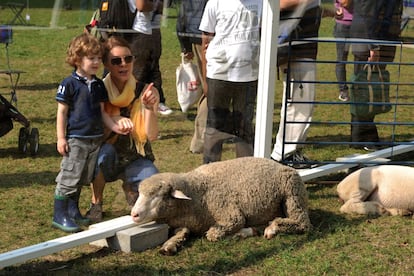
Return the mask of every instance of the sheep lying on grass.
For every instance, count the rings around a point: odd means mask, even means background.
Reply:
[[[154,220],[161,223],[167,223],[172,229],[177,229],[176,234],[163,245],[160,252],[164,254],[175,254],[190,233],[201,235],[206,234],[208,241],[216,241],[228,235],[235,235],[243,237],[254,235],[255,231],[254,227],[268,225],[264,231],[264,237],[269,239],[280,233],[302,233],[311,229],[311,225],[308,212],[308,198],[305,186],[297,172],[291,168],[265,158],[244,157],[226,161],[212,163],[201,166],[187,173],[159,173],[141,182],[139,188],[139,197],[131,211],[131,215],[136,223],[142,223]]]
[[[341,200],[345,202],[339,210],[344,213],[352,213],[368,215],[411,215],[414,211],[414,168],[405,166],[389,165],[382,165],[380,166],[368,167],[360,169],[350,174],[338,184],[337,189],[338,194]]]

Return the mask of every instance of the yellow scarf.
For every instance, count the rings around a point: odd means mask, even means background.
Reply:
[[[121,94],[118,89],[112,81],[111,77],[109,72],[103,80],[108,93],[109,100],[112,107],[107,111],[110,116],[112,115],[119,114],[120,108],[128,107],[134,99],[135,97],[136,81],[134,77],[129,78]],[[133,102],[132,107],[130,113],[130,118],[134,126],[133,128],[132,135],[137,152],[143,156],[145,156],[144,146],[147,140],[147,135],[145,130],[144,115],[144,109],[141,104],[141,99],[139,98]]]

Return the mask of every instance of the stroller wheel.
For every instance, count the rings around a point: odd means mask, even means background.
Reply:
[[[29,145],[30,153],[33,155],[37,154],[39,147],[39,132],[37,128],[32,128],[29,138]]]
[[[18,143],[18,148],[21,153],[26,153],[27,149],[28,135],[28,130],[26,128],[22,127],[21,129],[20,127]]]

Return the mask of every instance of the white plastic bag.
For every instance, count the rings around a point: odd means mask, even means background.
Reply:
[[[202,92],[202,87],[200,79],[198,73],[198,69],[196,65],[190,61],[185,61],[183,54],[181,56],[182,60],[180,65],[176,68],[176,78],[177,96],[182,112],[187,112],[190,107],[197,103],[201,96]]]

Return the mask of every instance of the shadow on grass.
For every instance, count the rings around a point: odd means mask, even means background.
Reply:
[[[47,90],[51,90],[53,89],[57,90],[59,83],[40,83],[42,84],[24,85],[19,85],[17,89],[33,91]]]
[[[92,253],[84,254],[80,257],[66,261],[47,261],[24,264],[20,266],[6,268],[4,271],[10,273],[18,273],[24,271],[29,271],[34,275],[39,275],[47,271],[63,273],[70,271],[95,275],[105,275],[110,271],[115,275],[120,275],[124,273],[129,275],[222,275],[230,274],[256,265],[269,258],[275,258],[286,251],[291,252],[303,248],[305,244],[326,238],[326,237],[344,227],[351,227],[366,221],[365,217],[349,220],[344,217],[334,213],[319,209],[312,209],[310,215],[314,228],[310,233],[301,235],[280,235],[268,241],[262,237],[257,237],[239,241],[228,239],[215,243],[206,242],[205,238],[191,237],[185,245],[176,256],[154,256],[155,252],[143,252],[143,257],[139,253],[125,254],[106,248],[101,249]],[[98,258],[111,257],[117,260],[113,265],[102,268],[91,267],[90,264]],[[157,267],[150,265],[146,262],[140,263],[139,259],[150,255],[154,258],[159,258]],[[192,262],[188,264],[188,255],[191,255]],[[169,265],[170,261],[176,265]],[[121,254],[118,257],[112,254]],[[202,257],[207,254],[208,258]]]
[[[55,143],[51,144],[42,144],[41,141],[41,137],[39,136],[40,141],[39,144],[39,148],[37,154],[33,155],[31,155],[29,151],[30,151],[28,146],[26,153],[23,153],[19,151],[17,141],[15,147],[6,148],[0,149],[0,160],[3,158],[21,159],[30,157],[34,159],[39,158],[54,157],[58,157],[59,155],[56,149],[56,145]]]
[[[57,171],[42,171],[44,172],[28,173],[22,173],[4,174],[0,174],[0,186],[3,188],[8,188],[25,187],[30,186],[34,184],[39,185],[56,185],[55,180],[57,175]]]

